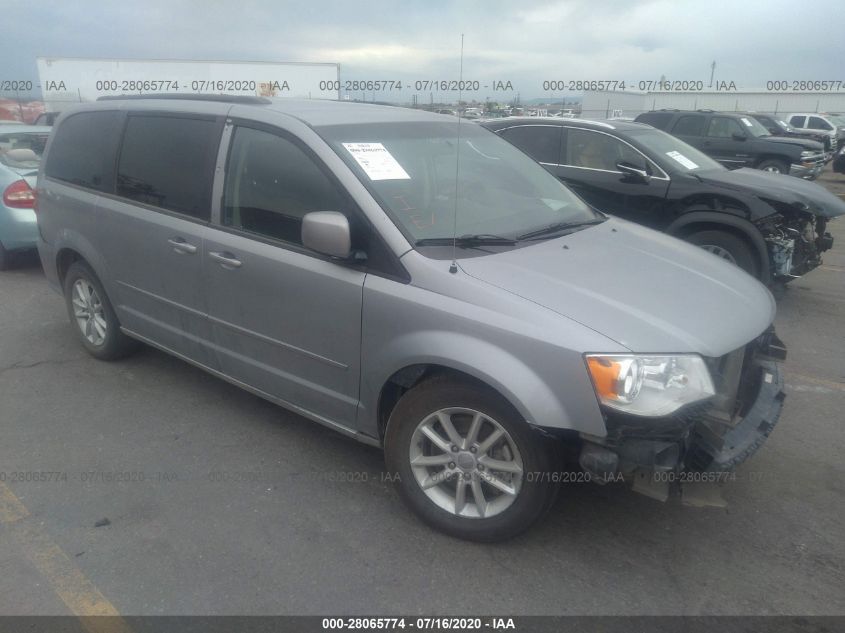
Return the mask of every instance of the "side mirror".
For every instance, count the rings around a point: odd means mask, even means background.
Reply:
[[[738,141],[744,141],[748,138],[745,134],[737,132],[732,133],[732,139]]]
[[[351,240],[349,223],[347,217],[341,213],[332,211],[308,212],[303,218],[301,229],[301,241],[305,247],[322,254],[341,259],[346,259],[350,257],[351,249]]]
[[[642,182],[646,183],[650,181],[651,177],[644,167],[638,167],[626,162],[621,162],[621,161],[616,164],[616,168],[623,173],[623,178],[635,181],[636,182]]]

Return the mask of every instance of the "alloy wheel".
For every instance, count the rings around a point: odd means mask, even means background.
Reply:
[[[76,280],[73,286],[72,302],[75,319],[84,337],[92,344],[96,346],[102,345],[105,340],[107,329],[107,324],[103,304],[94,287],[88,280],[80,278]]]
[[[731,253],[725,249],[719,246],[715,245],[701,244],[699,247],[731,263],[736,265],[737,263],[735,259]]]
[[[429,415],[419,423],[413,434],[410,447],[410,465],[417,483],[430,500],[444,510],[454,515],[467,518],[488,518],[499,514],[512,505],[519,495],[524,476],[523,460],[513,439],[501,424],[479,411],[467,408],[453,407],[441,409]]]

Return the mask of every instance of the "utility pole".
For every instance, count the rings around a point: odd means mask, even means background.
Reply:
[[[716,63],[715,59],[711,64],[711,73],[709,87],[712,88],[713,86],[714,76],[716,64]]]

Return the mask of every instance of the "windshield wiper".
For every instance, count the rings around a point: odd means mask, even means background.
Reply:
[[[523,240],[549,236],[559,232],[599,224],[605,221],[605,218],[595,218],[597,219],[574,222],[560,222],[517,236],[516,240]]]
[[[457,247],[464,248],[468,248],[481,245],[515,245],[517,240],[490,234],[466,234],[455,238],[449,237],[421,238],[415,242],[416,246],[452,245],[454,242]]]

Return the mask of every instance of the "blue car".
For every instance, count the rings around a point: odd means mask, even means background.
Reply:
[[[2,191],[2,201],[0,205],[0,270],[5,270],[10,265],[11,255],[16,251],[30,250],[36,247],[38,231],[35,212],[35,191],[36,179],[41,158],[51,128],[47,126],[7,125],[0,125],[0,191]]]

